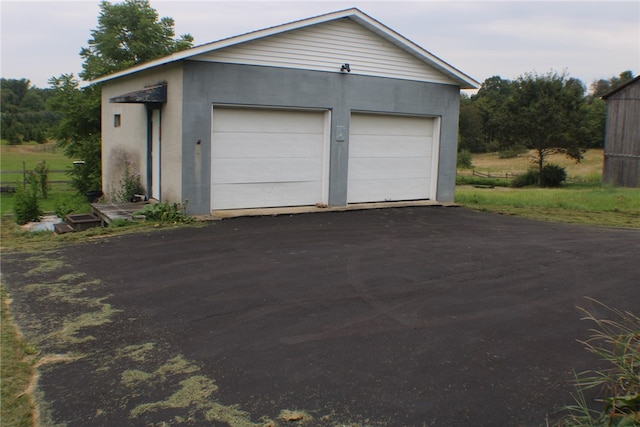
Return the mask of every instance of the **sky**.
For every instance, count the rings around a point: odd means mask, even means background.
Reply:
[[[583,81],[587,87],[595,80],[617,76],[626,69],[640,75],[640,1],[529,1],[509,0],[495,1],[429,0],[399,1],[361,0],[345,1],[339,0],[235,1],[209,0],[205,1],[149,0],[160,16],[174,18],[176,35],[189,33],[195,38],[194,46],[257,30],[334,11],[355,7],[481,83],[492,75],[512,80],[526,73],[564,72]],[[82,70],[82,59],[79,55],[80,49],[88,46],[91,30],[97,27],[100,1],[90,0],[59,1],[0,0],[0,33],[1,39],[0,74],[3,78],[14,79],[26,78],[39,88],[47,88],[50,77],[73,73],[76,77]]]

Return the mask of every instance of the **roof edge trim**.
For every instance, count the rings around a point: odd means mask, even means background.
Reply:
[[[640,75],[639,75],[634,78],[628,81],[616,88],[602,95],[601,98],[604,100],[608,99],[611,96],[630,85],[639,80],[640,80]]]

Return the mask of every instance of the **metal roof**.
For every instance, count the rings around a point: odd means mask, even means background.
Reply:
[[[110,103],[137,103],[152,104],[165,103],[167,99],[167,84],[162,84],[150,87],[149,87],[136,91],[127,93],[116,97],[110,98]]]

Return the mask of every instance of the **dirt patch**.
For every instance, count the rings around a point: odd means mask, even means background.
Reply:
[[[314,418],[307,413],[303,411],[293,410],[284,410],[280,412],[278,418],[281,420],[288,423],[293,422],[299,422],[303,423],[305,422],[309,422]]]

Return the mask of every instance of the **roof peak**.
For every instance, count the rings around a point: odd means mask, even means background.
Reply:
[[[340,19],[349,18],[398,47],[404,50],[430,66],[434,67],[460,85],[464,89],[476,89],[480,84],[470,77],[380,22],[358,9],[353,7],[344,9],[265,28],[199,45],[186,50],[176,52],[167,56],[143,63],[121,71],[94,79],[89,83],[100,83],[135,73],[158,66],[182,60],[209,52],[291,31]]]

